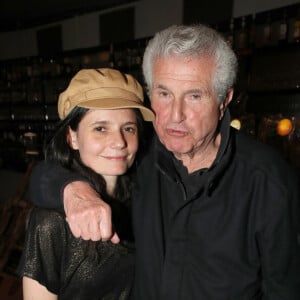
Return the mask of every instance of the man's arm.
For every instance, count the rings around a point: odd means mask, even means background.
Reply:
[[[260,247],[262,259],[262,267],[263,285],[265,289],[266,298],[274,300],[298,300],[300,295],[300,221],[299,223],[300,209],[299,202],[300,196],[300,192],[298,188],[298,184],[290,184],[295,181],[295,178],[289,178],[289,185],[286,189],[285,195],[281,193],[273,187],[274,192],[270,202],[271,204],[265,212],[266,220],[266,225],[263,232],[257,235],[257,240]]]
[[[71,171],[64,168],[59,164],[51,161],[43,161],[36,165],[33,169],[30,179],[30,200],[37,206],[45,208],[58,208],[63,206],[63,195],[65,186],[68,184],[75,181],[87,181],[84,177],[77,173]]]
[[[87,183],[85,178],[79,174],[71,172],[60,165],[53,162],[42,162],[36,166],[33,170],[30,181],[30,193],[31,201],[37,206],[48,208],[56,208],[64,206],[68,222],[71,230],[75,237],[81,237],[86,240],[90,239],[95,241],[98,240],[110,240],[115,243],[119,243],[119,239],[116,233],[114,233],[111,218],[111,210],[108,204],[103,201],[92,187]]]

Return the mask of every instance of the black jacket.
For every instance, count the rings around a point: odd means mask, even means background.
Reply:
[[[196,172],[190,176],[183,173],[173,157],[155,137],[148,152],[137,168],[137,187],[133,196],[133,219],[137,250],[134,300],[248,300],[252,299],[275,300],[300,300],[299,205],[299,193],[297,177],[286,163],[274,150],[229,127],[229,112],[224,117],[221,127],[222,142],[216,159],[211,168]],[[60,193],[62,185],[79,177],[64,171],[59,177],[58,167],[44,164],[36,169],[32,178],[32,200],[40,206],[56,206],[48,199],[56,199],[47,192],[52,185],[51,193]],[[48,171],[54,169],[53,176]],[[42,173],[46,170],[48,174]]]
[[[297,245],[297,233],[299,236],[299,194],[296,176],[285,163],[273,150],[238,132],[229,126],[229,114],[226,114],[221,128],[222,142],[215,162],[210,169],[200,171],[194,174],[193,185],[187,188],[188,179],[179,176],[172,155],[155,139],[149,153],[142,161],[137,173],[138,188],[133,200],[133,215],[137,254],[136,262],[135,300],[186,300],[248,300],[252,299],[291,300],[300,300],[300,276],[299,245]]]

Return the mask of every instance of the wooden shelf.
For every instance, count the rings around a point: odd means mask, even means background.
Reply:
[[[0,207],[0,291],[1,299],[10,300],[22,300],[22,280],[18,277],[17,271],[23,248],[23,243],[26,232],[28,217],[32,206],[27,198],[27,192],[30,175],[35,162],[31,162],[28,166],[26,171],[13,197],[4,202]]]

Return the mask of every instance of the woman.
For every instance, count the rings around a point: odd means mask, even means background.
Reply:
[[[21,265],[21,274],[23,278],[23,292],[25,300],[76,299],[94,299],[117,300],[128,299],[133,278],[134,256],[132,244],[133,240],[130,226],[129,205],[132,167],[138,148],[143,119],[147,121],[152,121],[154,116],[151,110],[143,106],[143,90],[137,81],[131,76],[112,69],[86,69],[78,72],[71,81],[67,89],[60,95],[58,103],[58,110],[61,121],[54,135],[45,149],[46,160],[52,160],[71,170],[79,171],[86,179],[111,206],[116,230],[121,239],[121,243],[85,241],[72,235],[65,219],[64,210],[45,210],[35,208],[31,215]]]

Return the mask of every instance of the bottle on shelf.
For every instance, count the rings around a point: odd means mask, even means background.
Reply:
[[[138,42],[136,52],[135,61],[135,65],[139,68],[142,64],[144,49],[144,47],[143,47],[141,42]]]
[[[234,29],[235,31],[234,24],[234,18],[231,18],[229,21],[229,29],[226,35],[226,40],[229,45],[230,45],[233,49],[235,45],[234,44]]]
[[[294,42],[299,43],[300,41],[300,6],[299,4],[297,11],[296,17],[293,23],[293,32],[292,37]]]
[[[264,24],[263,26],[262,37],[262,45],[265,46],[269,46],[271,43],[271,15],[272,14],[268,13]]]
[[[278,39],[278,43],[281,44],[286,44],[288,40],[288,28],[287,13],[285,9],[283,12],[282,18],[279,25]]]
[[[246,23],[246,19],[244,15],[240,20],[241,22],[240,29],[237,31],[235,41],[235,48],[238,50],[243,50],[247,48],[247,38]]]
[[[256,13],[253,13],[251,16],[249,27],[248,38],[248,46],[251,48],[255,48],[256,44],[257,32],[256,34],[257,29],[256,18]]]
[[[115,68],[115,61],[114,48],[114,44],[112,43],[110,44],[109,57],[109,67],[111,68]]]

